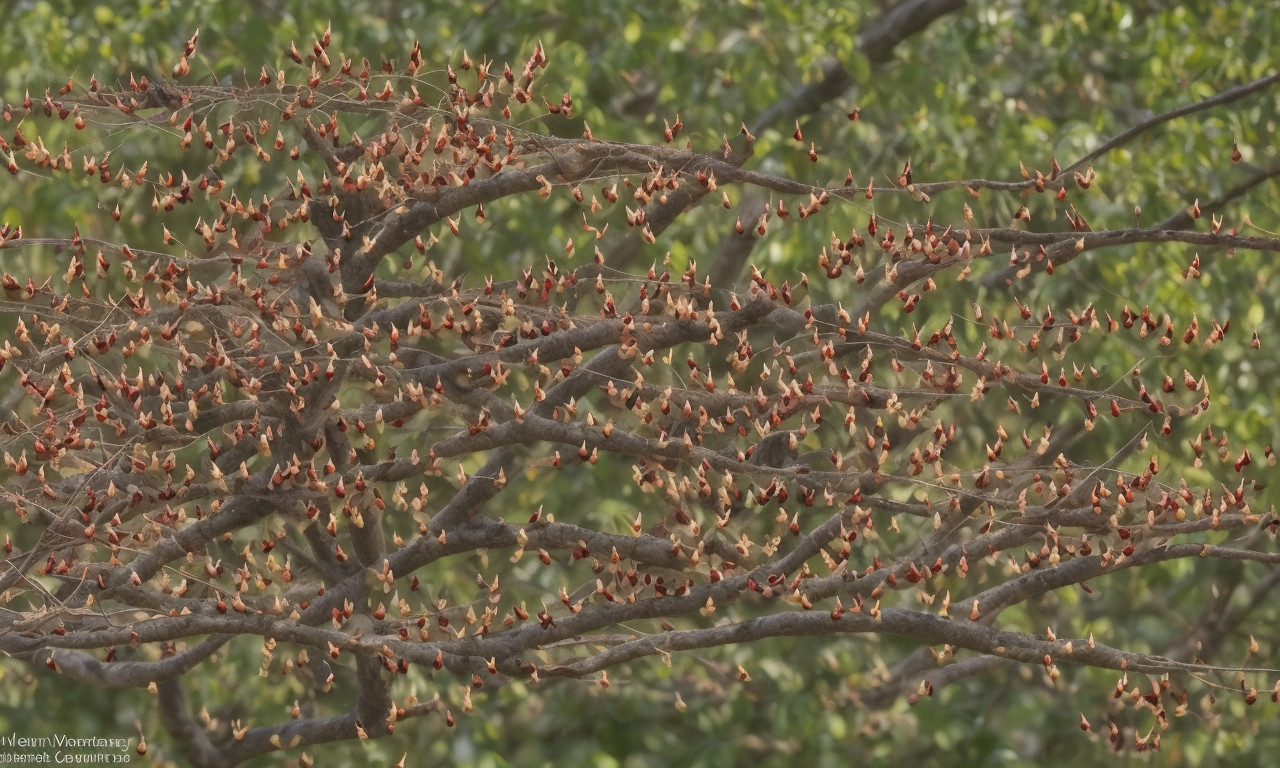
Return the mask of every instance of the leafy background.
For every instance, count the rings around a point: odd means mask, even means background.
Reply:
[[[468,54],[519,64],[540,39],[551,57],[542,95],[573,94],[573,119],[533,119],[530,127],[556,134],[654,142],[678,115],[693,146],[711,150],[785,96],[815,79],[829,56],[839,58],[856,82],[844,98],[799,121],[803,142],[787,117],[760,134],[754,165],[771,172],[832,184],[851,173],[857,185],[891,183],[909,158],[917,181],[975,178],[1019,179],[1019,166],[1047,171],[1055,157],[1064,166],[1130,125],[1270,72],[1280,43],[1280,10],[1274,4],[1089,1],[1061,6],[994,0],[973,2],[901,44],[887,65],[871,65],[858,51],[858,31],[888,2],[715,2],[615,4],[583,2],[402,3],[359,0],[86,4],[67,1],[11,3],[0,57],[0,96],[13,103],[66,81],[163,80],[192,30],[202,30],[195,76],[234,84],[286,65],[290,41],[302,48],[331,23],[337,49],[357,58],[405,60],[415,39],[439,71]],[[1130,750],[1113,757],[1104,732],[1108,716],[1142,733],[1152,725],[1111,704],[1109,674],[1067,668],[1052,689],[1039,670],[1005,668],[911,704],[899,697],[878,710],[858,705],[868,655],[891,664],[912,647],[888,637],[838,640],[797,638],[719,649],[631,666],[605,691],[591,682],[560,682],[541,694],[519,683],[484,698],[450,730],[441,717],[408,723],[391,739],[323,750],[319,764],[391,764],[408,752],[408,764],[529,765],[839,765],[918,761],[939,765],[1143,762],[1154,758]],[[1250,330],[1276,340],[1276,281],[1264,256],[1203,253],[1206,277],[1193,283],[1179,278],[1194,252],[1181,245],[1094,252],[1017,296],[1030,307],[1150,307],[1180,322],[1232,318],[1231,343],[1199,353],[1219,406],[1206,422],[1254,445],[1276,441],[1277,359],[1246,352]],[[1156,221],[1219,195],[1276,158],[1277,102],[1273,92],[1161,126],[1098,160],[1096,188],[1071,200],[1098,230]],[[1154,650],[1166,648],[1188,630],[1170,619],[1215,588],[1171,565],[1160,578],[1119,575],[1095,585],[1095,595],[1063,591],[1001,621],[1009,627],[1039,632],[1050,620]],[[0,733],[132,736],[141,722],[159,764],[174,758],[153,727],[156,702],[144,692],[85,690],[21,664],[0,663]],[[778,281],[812,265],[830,234],[865,228],[871,212],[889,222],[957,222],[967,202],[981,225],[1006,226],[1019,206],[1028,205],[1033,229],[1063,230],[1062,208],[1047,195],[1028,199],[949,192],[924,205],[893,194],[839,206],[820,227],[773,227],[751,258]],[[560,199],[549,216],[537,201],[516,201],[467,237],[443,242],[438,261],[476,277],[557,256],[578,214]],[[113,222],[108,214],[119,199],[88,182],[58,186],[8,176],[0,180],[0,219],[35,232],[65,233],[72,226],[128,241],[155,240],[159,223],[144,214]],[[1165,732],[1159,762],[1189,765],[1265,765],[1280,744],[1273,704],[1248,713],[1237,697],[1219,703],[1223,727],[1190,714]],[[624,463],[603,461],[592,475],[526,479],[509,492],[517,509],[560,509],[595,520],[626,520],[640,500]],[[251,702],[238,700],[237,690],[260,666],[256,645],[233,644],[190,688],[216,719],[278,720],[304,691],[290,678]],[[707,210],[665,233],[657,245],[679,269],[690,259],[709,264],[736,214]],[[94,140],[130,164],[182,168],[176,140],[138,146],[135,135],[101,130]],[[1224,227],[1280,227],[1280,190],[1272,179],[1229,209]],[[1221,663],[1243,663],[1249,633],[1265,646],[1279,642],[1276,608],[1263,606],[1224,640]],[[971,318],[970,302],[1008,307],[1011,294],[998,284],[972,280],[919,320],[925,328],[948,311]],[[1113,343],[1098,347],[1096,366],[1122,372],[1151,351]],[[18,275],[50,271],[47,253],[0,254],[5,269]],[[421,576],[443,593],[463,594],[470,576],[458,565]],[[278,179],[234,178],[238,189],[274,190]],[[1171,467],[1190,462],[1185,440],[1169,444]],[[1223,564],[1221,584],[1258,578]],[[1188,360],[1146,362],[1177,375]],[[980,340],[986,326],[970,321],[958,333]],[[438,681],[423,678],[412,683],[426,700]],[[1116,445],[1130,436],[1102,433],[1099,445]],[[516,567],[513,576],[537,582],[536,569]],[[1083,711],[1102,735],[1080,733]],[[1231,165],[1233,141],[1246,161]],[[849,290],[845,281],[814,292]]]

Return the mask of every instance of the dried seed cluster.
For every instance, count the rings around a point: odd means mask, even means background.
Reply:
[[[1118,243],[1175,240],[1210,249],[1268,247],[1213,226],[1211,233],[1093,232],[1067,198],[1097,179],[1092,167],[1026,172],[1017,183],[918,183],[907,161],[894,189],[852,179],[828,188],[743,169],[753,138],[745,127],[710,153],[670,146],[684,126],[677,115],[654,146],[536,135],[514,113],[571,117],[573,97],[545,98],[535,84],[548,59],[540,44],[520,71],[465,56],[433,80],[416,45],[405,64],[359,62],[333,52],[327,30],[289,70],[267,71],[246,88],[186,84],[199,33],[189,39],[167,83],[136,81],[116,90],[94,80],[4,108],[2,150],[15,177],[56,183],[81,173],[99,183],[117,221],[142,207],[163,224],[158,241],[132,245],[97,236],[98,221],[48,239],[0,228],[0,249],[46,256],[58,272],[2,275],[12,333],[0,349],[0,372],[21,396],[4,428],[6,601],[20,608],[0,631],[0,646],[91,684],[145,686],[206,660],[236,635],[262,638],[262,675],[305,676],[325,691],[347,673],[363,695],[341,723],[234,724],[227,752],[235,758],[327,740],[326,727],[360,739],[386,734],[404,717],[471,710],[473,692],[512,678],[595,675],[642,656],[782,635],[887,632],[939,647],[938,665],[970,651],[1042,666],[1053,680],[1062,661],[1159,676],[1193,666],[1078,639],[1000,629],[1002,609],[1124,569],[1204,556],[1273,562],[1263,547],[1220,544],[1214,533],[1277,525],[1254,507],[1253,455],[1275,456],[1192,426],[1196,466],[1236,480],[1204,484],[1162,474],[1156,443],[1212,404],[1205,376],[1154,364],[1111,373],[1093,367],[1093,341],[1116,338],[1153,356],[1228,340],[1230,319],[1179,318],[1156,310],[1032,307],[1018,299],[951,312],[940,282],[1006,272],[1010,286],[1060,270],[1081,253]],[[801,273],[779,284],[754,266],[742,286],[718,285],[693,262],[675,267],[655,243],[682,212],[707,198],[733,209],[730,190],[748,186],[775,195],[761,210],[738,212],[734,232],[749,239],[879,193],[925,200],[958,187],[1054,195],[1072,232],[1032,234],[1025,205],[1006,229],[977,228],[968,205],[957,222],[898,224],[871,215],[815,254],[819,285]],[[428,260],[443,238],[473,239],[513,201],[554,198],[581,212],[562,254],[500,275],[462,278]],[[609,456],[631,463],[633,520],[620,523],[590,509],[502,509],[492,498],[558,471],[585,476]],[[96,126],[175,141],[204,173],[125,165],[75,137]],[[1152,694],[1115,689],[1159,720],[1138,747],[1157,746],[1169,704],[1184,712],[1188,698],[1162,678]],[[462,683],[426,702],[400,697],[393,679],[413,668],[451,671]],[[1102,423],[1134,437],[1100,462],[1079,446]],[[442,568],[479,563],[473,595],[423,582]],[[282,183],[278,194],[242,198],[230,182],[246,165]],[[124,647],[146,650],[141,667],[113,665]],[[601,635],[599,649],[583,655],[565,646],[582,636]],[[44,135],[66,137],[60,152],[47,148]],[[130,616],[103,626],[99,609]],[[1200,278],[1199,254],[1182,277]],[[377,126],[367,139],[350,126]]]

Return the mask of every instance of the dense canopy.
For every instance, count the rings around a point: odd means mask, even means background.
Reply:
[[[1170,764],[1261,763],[1277,741],[1274,470],[1277,206],[1276,8],[1229,2],[1197,15],[1182,4],[1092,2],[1060,12],[1010,2],[718,3],[596,8],[518,2],[440,10],[368,1],[340,3],[263,2],[252,19],[219,2],[113,9],[43,1],[18,8],[3,58],[0,203],[3,572],[0,576],[0,733],[129,739],[132,759],[200,766],[332,762],[639,765],[934,760],[968,766],[1159,750]]]

